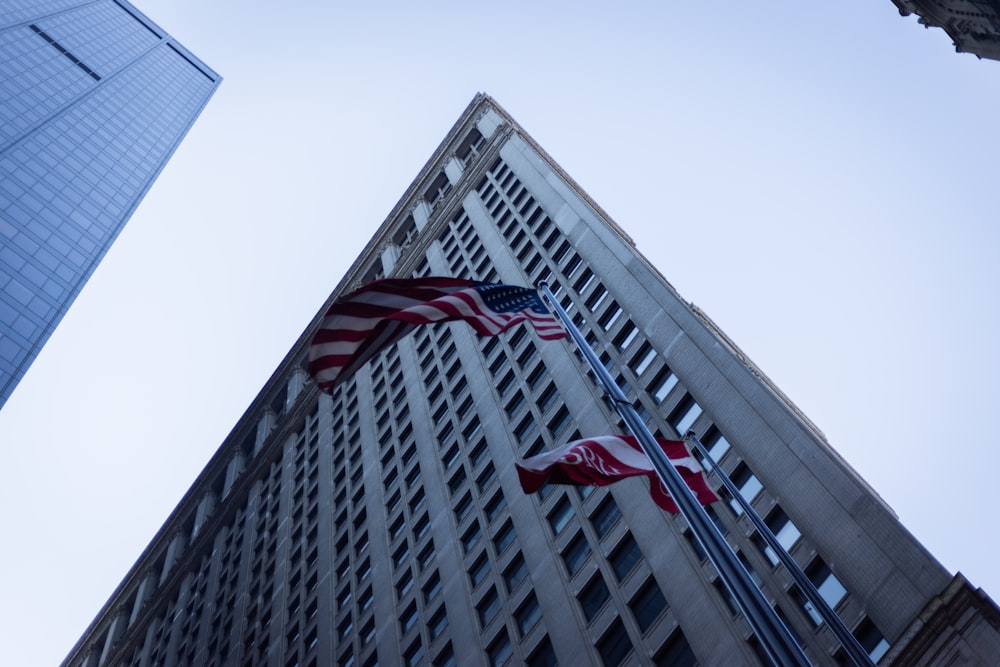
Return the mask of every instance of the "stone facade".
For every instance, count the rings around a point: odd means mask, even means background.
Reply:
[[[302,376],[317,314],[68,658],[67,667],[114,665],[533,665],[745,665],[760,661],[757,643],[681,519],[653,505],[643,480],[631,480],[602,489],[549,486],[531,497],[521,492],[513,462],[575,438],[622,431],[573,349],[563,341],[543,342],[523,327],[482,339],[461,323],[423,327],[384,351],[327,396]],[[381,276],[451,275],[524,286],[545,278],[653,430],[674,438],[692,428],[876,661],[899,644],[916,647],[914,625],[953,578],[902,526],[891,510],[831,447],[824,437],[709,318],[681,297],[625,234],[492,99],[477,95],[319,312],[348,290]],[[710,507],[717,524],[817,665],[840,664],[840,648],[785,571],[764,548],[746,516],[725,500]],[[991,646],[984,622],[972,634],[952,625],[968,646]]]

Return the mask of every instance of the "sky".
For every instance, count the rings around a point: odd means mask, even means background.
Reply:
[[[945,33],[900,16],[890,1],[846,0],[835,8],[815,3],[546,2],[380,2],[136,0],[136,5],[226,79],[0,414],[0,443],[5,459],[0,511],[6,547],[0,550],[0,653],[5,664],[50,666],[64,658],[477,91],[492,95],[628,234],[685,298],[704,310],[819,428],[939,561],[1000,600],[996,521],[989,504],[1000,454],[993,424],[1000,366],[996,349],[1000,236],[996,210],[1000,63],[956,53]]]

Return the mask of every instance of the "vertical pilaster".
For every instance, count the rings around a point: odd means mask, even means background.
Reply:
[[[160,577],[159,584],[162,585],[168,577],[172,569],[175,562],[179,558],[187,544],[187,537],[183,529],[178,529],[173,535],[168,547],[162,572]]]
[[[183,579],[174,608],[174,613],[170,623],[170,633],[165,652],[165,660],[164,667],[176,667],[180,664],[178,660],[178,645],[181,640],[181,627],[188,613],[186,609],[192,581],[195,576],[189,572]]]
[[[105,640],[98,663],[100,665],[104,665],[115,645],[121,637],[127,625],[128,617],[128,610],[123,606],[116,611],[106,635]]]
[[[210,489],[204,493],[198,504],[195,514],[195,521],[192,533],[192,540],[198,535],[202,526],[209,517],[214,509],[217,500],[215,492]]]
[[[286,413],[291,410],[305,386],[308,378],[307,372],[301,368],[296,368],[292,373],[287,384]]]
[[[390,243],[382,250],[381,259],[384,274],[389,275],[392,271],[397,261],[400,254],[400,247],[393,243]]]
[[[151,567],[147,567],[143,573],[129,619],[129,624],[134,623],[146,602],[149,597],[155,588],[158,581],[155,570]]]
[[[270,408],[266,408],[260,418],[256,434],[256,440],[254,450],[254,455],[258,454],[262,448],[268,436],[276,421],[276,415]]]
[[[464,169],[462,162],[456,157],[453,154],[447,161],[444,166],[444,172],[453,186],[458,184],[462,177]]]
[[[245,464],[245,458],[242,452],[238,450],[234,450],[232,457],[227,467],[224,484],[223,496],[228,496],[233,486],[242,472]]]
[[[418,230],[422,230],[428,223],[431,212],[431,208],[429,204],[422,200],[418,200],[414,207],[412,213],[415,225]]]

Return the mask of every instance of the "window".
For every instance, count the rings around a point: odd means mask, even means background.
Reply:
[[[648,579],[629,603],[632,612],[641,631],[645,633],[667,608],[667,602],[660,588],[653,579]]]
[[[390,539],[394,539],[399,536],[404,526],[404,521],[402,516],[400,516],[391,524],[390,529]]]
[[[559,393],[555,386],[550,382],[536,401],[539,411],[544,412],[550,406],[556,397],[558,397]]]
[[[715,579],[712,584],[717,593],[723,600],[730,613],[734,616],[740,613],[735,600],[729,590],[724,584],[721,579]]]
[[[476,562],[469,571],[470,579],[474,587],[478,586],[488,575],[490,570],[488,561],[485,555],[476,561]]]
[[[501,607],[500,600],[495,589],[491,588],[483,598],[476,606],[477,612],[481,626],[485,628],[497,615]]]
[[[759,587],[763,587],[763,580],[753,567],[749,560],[743,552],[744,551],[737,551],[736,553],[737,557],[747,572],[754,583]]]
[[[506,505],[505,497],[503,496],[502,492],[498,492],[486,505],[484,509],[488,520],[491,522],[497,518]]]
[[[505,407],[505,411],[509,418],[514,418],[523,408],[525,404],[525,400],[523,394],[519,391],[517,391]]]
[[[508,371],[508,372],[501,381],[496,384],[497,391],[502,397],[514,382],[515,378],[513,371]]]
[[[469,513],[472,507],[472,501],[471,494],[467,492],[459,502],[455,509],[456,518],[458,522],[461,522]]]
[[[375,627],[374,618],[369,618],[368,620],[362,628],[360,634],[362,644],[365,644],[373,640],[375,636]]]
[[[678,378],[671,372],[669,368],[663,368],[648,386],[648,392],[656,399],[657,403],[662,403],[669,393],[678,383]]]
[[[480,492],[484,491],[496,478],[496,471],[492,462],[490,462],[479,475],[476,480],[477,486]]]
[[[488,452],[486,441],[482,439],[469,455],[470,461],[475,468],[486,456]]]
[[[581,274],[573,286],[574,290],[579,294],[583,293],[590,285],[594,279],[594,275],[588,267]]]
[[[612,497],[608,496],[601,504],[591,517],[591,521],[597,534],[602,538],[606,536],[621,515],[620,511]]]
[[[614,572],[619,581],[623,581],[631,572],[643,556],[639,547],[631,533],[627,533],[612,553],[609,558]]]
[[[474,523],[465,533],[462,538],[462,544],[464,553],[468,554],[474,547],[478,543],[481,536],[481,532],[478,523]]]
[[[527,667],[556,667],[557,663],[556,657],[551,642],[547,636],[539,644],[536,650],[527,659]]]
[[[359,602],[359,606],[362,611],[366,611],[373,603],[373,591],[370,585],[361,595]],[[315,603],[314,601],[313,609],[315,610]]]
[[[688,393],[684,397],[668,418],[669,423],[671,424],[679,435],[684,436],[702,413],[702,409]]]
[[[525,368],[529,361],[533,358],[537,351],[536,347],[530,341],[526,349],[518,356],[517,361],[518,365],[523,369]]]
[[[505,664],[512,654],[512,648],[506,632],[502,632],[500,636],[491,644],[487,650],[491,667],[499,667]]]
[[[522,605],[518,609],[515,613],[515,619],[522,638],[534,627],[541,616],[540,608],[535,594],[531,593]]]
[[[405,476],[404,481],[407,489],[411,489],[416,485],[420,478],[420,472],[419,467],[415,467]]]
[[[419,638],[404,652],[404,659],[406,667],[417,667],[421,662],[423,654],[423,648]]]
[[[565,267],[563,269],[563,274],[568,277],[571,277],[574,272],[581,264],[581,258],[574,253],[567,262]]]
[[[421,551],[418,555],[418,565],[421,571],[426,570],[432,563],[435,559],[435,552],[433,540],[431,540]]]
[[[519,552],[512,560],[506,569],[503,574],[506,587],[509,592],[513,592],[521,581],[525,579],[527,575],[527,567],[522,555]]]
[[[435,572],[427,583],[423,586],[424,604],[430,603],[433,600],[440,594],[442,587],[440,576]]]
[[[540,363],[535,366],[526,379],[526,383],[530,389],[534,390],[545,377],[547,377],[546,368]]]
[[[698,663],[684,635],[679,628],[668,639],[661,650],[654,658],[654,664],[665,667],[693,667]]]
[[[396,584],[397,600],[402,598],[413,588],[413,579],[412,574],[408,568],[404,574]]]
[[[620,619],[617,617],[602,637],[598,640],[596,647],[605,667],[617,667],[631,650],[632,643]]]
[[[552,436],[555,437],[563,430],[570,420],[570,416],[566,407],[562,406],[550,420],[547,426]]]
[[[448,483],[449,491],[453,496],[459,488],[465,483],[466,475],[464,468],[459,468],[457,472],[449,479]]]
[[[704,447],[713,461],[719,462],[726,452],[730,449],[730,445],[726,439],[717,428],[713,425],[702,440]]]
[[[608,294],[606,290],[603,286],[598,286],[589,298],[585,302],[586,307],[593,312],[603,303]]]
[[[817,556],[804,571],[806,575],[814,585],[821,597],[831,609],[835,609],[837,605],[846,595],[847,591],[822,559]],[[824,622],[821,614],[797,587],[792,587],[791,592],[793,597],[816,627]]]
[[[516,535],[515,531],[509,520],[497,534],[493,540],[497,554],[502,554],[509,545],[514,542]]]
[[[429,519],[427,514],[425,513],[417,520],[414,526],[413,531],[415,538],[418,540],[426,534],[429,528]]]
[[[845,588],[821,558],[816,557],[807,569],[806,574],[816,587],[822,597],[833,610],[845,596],[847,592]]]
[[[780,507],[776,507],[764,521],[781,546],[786,552],[791,550],[802,535]],[[778,556],[763,539],[757,536],[755,542],[773,566],[780,562]]]
[[[404,542],[393,555],[393,561],[396,568],[398,568],[404,564],[409,557],[410,553],[408,545]]]
[[[588,582],[578,596],[578,601],[587,621],[591,621],[611,596],[602,577],[598,574]]]
[[[615,324],[622,314],[622,309],[616,301],[614,300],[598,321],[598,323],[606,332]]]
[[[416,603],[412,602],[406,609],[400,617],[401,632],[405,633],[416,624],[418,616]]]
[[[527,438],[533,433],[536,428],[536,424],[533,416],[529,413],[519,424],[515,429],[514,433],[519,443],[524,443]]]
[[[447,627],[448,623],[444,607],[442,606],[432,615],[428,624],[428,632],[431,640],[435,639],[442,634]]]
[[[337,610],[343,610],[349,604],[352,598],[352,592],[349,585],[337,596]]]
[[[628,320],[613,340],[613,345],[623,352],[638,335],[639,331],[635,324],[630,320]]]
[[[573,509],[566,497],[563,497],[548,516],[549,522],[555,535],[560,534],[567,525],[573,516]]]
[[[629,364],[632,369],[637,376],[641,375],[652,363],[656,357],[656,352],[648,343],[644,343],[632,358]]]
[[[432,663],[433,667],[455,667],[456,661],[453,648],[449,642],[442,651],[434,658]]]
[[[338,637],[342,640],[349,636],[353,629],[353,623],[351,617],[349,616],[343,621],[342,621],[338,627]],[[290,644],[297,640],[297,636],[296,638],[290,638],[289,641]]]
[[[578,572],[584,562],[585,562],[591,551],[589,545],[582,534],[578,534],[569,544],[562,554],[563,559],[568,571],[571,576]]]
[[[740,494],[748,503],[752,503],[763,488],[762,484],[756,477],[744,462],[740,462],[730,476],[731,480],[739,490]],[[730,504],[733,510],[738,516],[743,514],[743,510],[739,503],[734,499],[730,497]]]
[[[858,625],[853,632],[854,635],[872,660],[877,663],[880,658],[888,651],[890,645],[883,635],[869,618],[866,616]],[[850,664],[846,660],[846,655],[843,664]]]

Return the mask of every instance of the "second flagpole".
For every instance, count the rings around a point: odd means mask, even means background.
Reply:
[[[753,581],[705,510],[695,498],[656,442],[654,437],[638,414],[557,300],[545,281],[539,281],[537,287],[544,295],[595,375],[606,396],[637,440],[689,526],[695,539],[699,542],[757,637],[761,647],[775,666],[806,666],[811,664],[784,624]]]

